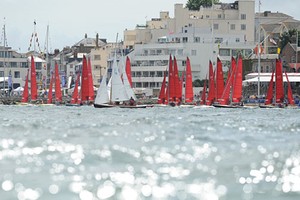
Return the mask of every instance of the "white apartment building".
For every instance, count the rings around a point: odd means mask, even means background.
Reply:
[[[240,0],[233,3],[225,4],[221,3],[205,8],[201,7],[198,11],[191,11],[183,7],[183,4],[175,4],[174,17],[171,19],[168,12],[161,12],[159,17],[147,22],[147,26],[139,26],[134,30],[126,30],[124,33],[124,43],[125,47],[135,49],[130,55],[132,63],[133,86],[137,88],[149,88],[153,89],[154,94],[157,94],[160,88],[163,77],[163,73],[166,69],[168,65],[169,54],[176,56],[180,73],[185,69],[187,56],[189,57],[192,65],[193,80],[200,79],[204,79],[208,73],[208,64],[211,59],[215,64],[218,55],[222,61],[225,71],[232,56],[236,56],[240,52],[246,57],[250,56],[255,45],[254,36],[255,8],[255,0]]]

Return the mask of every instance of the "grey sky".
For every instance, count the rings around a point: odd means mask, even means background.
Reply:
[[[114,41],[118,32],[121,40],[123,37],[123,31],[126,29],[134,29],[137,24],[145,24],[145,21],[159,16],[159,11],[170,11],[171,18],[173,16],[175,3],[179,3],[186,4],[187,0],[107,0],[46,0],[0,0],[0,26],[3,26],[5,17],[6,30],[8,45],[21,52],[25,52],[29,46],[31,35],[34,29],[33,23],[36,19],[36,27],[41,49],[44,50],[46,29],[49,23],[50,29],[50,39],[49,50],[53,50],[57,48],[61,49],[65,46],[71,46],[83,38],[86,32],[90,37],[94,37],[98,32],[101,38],[105,38],[109,41]],[[300,0],[262,0],[261,11],[267,10],[283,12],[292,16],[296,19],[300,19],[300,13],[296,11],[300,6]],[[234,0],[222,0],[222,2],[234,2]],[[258,6],[256,3],[256,10],[258,10]],[[3,37],[1,32],[1,43]]]

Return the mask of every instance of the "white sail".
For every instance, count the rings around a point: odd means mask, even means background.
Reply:
[[[114,102],[128,101],[131,98],[127,96],[127,94],[125,88],[121,79],[120,73],[117,64],[116,57],[115,55],[113,62],[112,68],[111,87],[111,101]]]
[[[123,55],[122,57],[122,63],[121,61],[122,65],[121,63],[122,72],[123,82],[127,96],[130,98],[132,97],[135,101],[136,100],[136,96],[135,95],[133,89],[132,89],[127,76],[126,70],[126,66],[125,62],[123,58]]]
[[[102,81],[101,81],[99,89],[98,89],[95,101],[95,104],[105,104],[109,103],[109,96],[107,88],[106,79],[107,79],[107,75],[106,74],[102,77]]]

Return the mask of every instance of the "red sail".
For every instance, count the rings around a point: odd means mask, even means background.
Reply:
[[[275,78],[276,78],[275,82],[276,86],[276,103],[283,103],[284,99],[284,95],[283,80],[282,65],[281,60],[277,59],[276,60],[276,74]]]
[[[183,70],[180,78],[180,102],[182,102],[183,87],[183,85],[185,73]]]
[[[88,73],[88,83],[89,91],[88,89],[89,93],[89,101],[93,101],[94,99],[94,92],[93,79],[92,75],[91,62],[89,57],[88,62],[88,67],[87,65]]]
[[[269,84],[267,93],[265,101],[265,105],[267,105],[272,104],[273,96],[273,89],[274,83],[273,79],[274,75],[274,71],[273,70]]]
[[[236,69],[233,81],[233,87],[232,102],[237,103],[241,102],[242,98],[242,76],[243,68],[242,57],[240,56],[239,55],[237,65],[237,69]]]
[[[132,82],[131,69],[131,65],[129,57],[127,55],[126,62],[126,69],[125,67],[127,77],[131,87],[132,87]]]
[[[206,104],[207,105],[212,105],[213,101],[214,103],[215,95],[215,82],[214,75],[213,66],[211,61],[209,61],[209,90],[207,99]]]
[[[170,54],[169,62],[169,66],[168,83],[168,95],[167,93],[169,100],[169,102],[171,102],[175,101],[176,96],[175,89],[174,72],[173,68],[172,59],[171,55]]]
[[[216,72],[217,70],[216,77],[216,96],[217,100],[221,98],[224,90],[224,80],[222,67],[222,63],[218,57],[217,60],[217,67]]]
[[[158,104],[164,104],[166,99],[166,90],[165,92],[166,88],[166,72],[164,72],[164,76],[163,81],[161,87],[160,94],[159,92]]]
[[[293,97],[291,85],[289,81],[287,73],[285,71],[285,75],[287,80],[288,86],[288,90],[287,94],[288,104],[291,105],[295,105],[294,98]]]
[[[87,61],[85,56],[83,56],[82,66],[82,70],[81,85],[81,99],[84,103],[84,101],[88,101],[89,99],[89,85],[88,74]]]
[[[77,76],[74,89],[71,100],[71,104],[78,104],[80,103],[78,91],[78,87],[80,79],[80,75],[78,72]]]
[[[181,86],[179,77],[178,70],[177,62],[175,56],[174,57],[174,74],[175,90],[176,102],[178,102],[181,98]]]
[[[28,101],[29,94],[28,83],[28,77],[29,69],[26,76],[26,77],[24,89],[22,96],[22,98],[21,102],[23,103],[27,103]]]
[[[233,85],[235,81],[234,80],[236,72],[236,61],[232,56],[231,63],[231,67],[230,72],[227,79],[225,88],[224,89],[221,99],[219,99],[219,103],[223,105],[228,105],[230,102],[230,93],[233,87],[234,87]]]
[[[53,95],[52,90],[53,84],[53,80],[54,78],[52,72],[51,73],[50,84],[49,88],[48,95],[47,103],[50,104],[52,103]]]
[[[192,74],[190,61],[188,57],[187,56],[186,69],[186,73],[185,90],[185,102],[189,103],[192,102],[193,102],[193,98],[194,96],[193,91],[192,78]]]
[[[37,90],[36,75],[36,71],[35,64],[33,56],[31,56],[31,78],[30,76],[31,82],[31,101],[36,101],[37,99]]]
[[[56,62],[55,67],[55,98],[56,102],[62,102],[62,95],[60,83],[60,80],[58,68],[58,64]]]
[[[204,84],[201,97],[200,105],[205,105],[206,103],[206,92],[207,88],[206,84],[207,78],[204,80]]]

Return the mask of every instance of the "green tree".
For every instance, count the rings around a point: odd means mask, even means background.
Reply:
[[[289,43],[294,44],[296,43],[297,29],[292,29],[288,31],[283,33],[279,38],[280,40],[279,46],[281,50]],[[298,30],[298,45],[299,47],[300,37],[299,39],[300,35]]]
[[[212,1],[215,3],[219,3],[219,0],[192,0],[188,0],[186,4],[186,7],[190,10],[198,10],[200,9],[200,5],[201,6],[207,7],[212,5]]]

